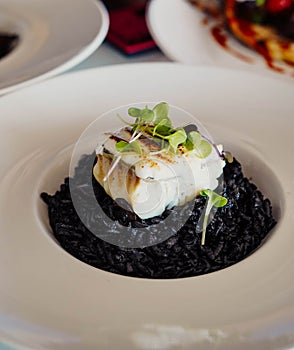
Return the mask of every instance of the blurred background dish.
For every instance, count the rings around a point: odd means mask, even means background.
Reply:
[[[29,0],[25,1],[19,0],[1,0],[0,5],[0,32],[6,37],[16,35],[16,40],[10,50],[0,61],[0,94],[6,93],[15,89],[66,71],[84,60],[101,45],[107,33],[109,25],[109,19],[108,12],[102,2],[94,0],[61,0],[41,1]],[[7,39],[6,46],[1,45],[2,49],[7,51]]]
[[[237,39],[227,31],[225,27],[221,28],[218,25],[218,20],[212,17],[208,18],[206,14],[187,0],[151,0],[148,7],[147,14],[147,23],[152,36],[157,44],[166,56],[172,60],[188,64],[202,64],[242,69],[243,70],[256,72],[265,75],[270,75],[276,78],[293,78],[294,74],[294,68],[282,63],[278,63],[274,65],[279,69],[269,69],[263,57],[253,50],[240,43]],[[281,72],[277,72],[280,68]]]

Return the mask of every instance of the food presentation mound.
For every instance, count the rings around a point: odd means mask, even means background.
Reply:
[[[240,163],[228,152],[223,151],[222,145],[216,145],[198,130],[196,125],[191,124],[180,127],[174,127],[169,117],[169,106],[163,102],[150,109],[129,108],[128,113],[135,120],[118,131],[108,133],[106,141],[90,154],[85,154],[79,161],[71,178],[67,178],[55,194],[42,193],[41,197],[48,207],[49,221],[54,235],[64,250],[83,262],[100,269],[125,276],[160,279],[191,277],[223,269],[244,259],[259,247],[275,224],[270,201],[266,199],[253,183],[243,175]],[[120,238],[126,235],[136,239],[136,246],[128,246]],[[167,238],[158,242],[155,238],[161,235]],[[117,245],[108,240],[108,236],[116,239]],[[76,201],[82,209],[76,210]]]

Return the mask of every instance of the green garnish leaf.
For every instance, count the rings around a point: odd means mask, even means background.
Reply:
[[[154,112],[152,110],[148,109],[148,106],[145,107],[145,108],[141,110],[138,118],[143,122],[147,123],[151,123],[153,121],[154,117]]]
[[[116,143],[116,147],[117,151],[123,153],[130,152],[134,152],[140,154],[142,153],[139,143],[136,141],[132,141],[134,142],[129,143],[125,141],[120,141]]]
[[[178,129],[177,131],[170,135],[165,137],[164,138],[168,140],[171,147],[174,152],[176,153],[178,146],[186,141],[187,136],[185,130],[183,129]]]
[[[164,124],[170,127],[173,125],[168,117],[169,111],[169,107],[167,103],[166,102],[162,102],[158,104],[153,108],[154,116],[153,122],[155,125],[160,123],[162,120],[166,120],[167,122]]]
[[[204,245],[205,243],[205,238],[208,221],[209,214],[213,207],[217,207],[218,208],[222,207],[226,205],[228,201],[227,198],[224,197],[209,189],[205,190],[200,191],[200,195],[204,197],[208,197],[208,201],[206,206],[204,219],[203,224],[202,237],[201,244]]]
[[[199,145],[195,147],[195,150],[197,157],[201,158],[205,158],[209,156],[212,151],[212,145],[207,141],[202,139]]]
[[[154,137],[156,135],[167,136],[171,134],[173,129],[171,128],[170,121],[169,119],[162,119],[158,124],[157,123],[153,129],[153,131],[152,133]]]
[[[133,124],[125,123],[132,127],[133,138],[134,137],[139,134],[148,134],[152,137],[162,140],[161,144],[163,148],[170,149],[175,153],[178,151],[178,146],[183,145],[188,151],[195,150],[196,157],[205,158],[212,152],[212,146],[209,141],[204,140],[200,133],[193,130],[187,135],[184,128],[174,128],[170,119],[168,116],[169,112],[169,105],[165,102],[160,102],[151,111],[146,104],[145,108],[141,109],[134,107],[128,108],[128,114],[132,117],[137,118]],[[125,144],[119,144],[116,149],[122,152],[133,151],[138,152],[139,146],[140,145],[127,147]],[[122,121],[123,119],[119,116]]]
[[[120,141],[116,143],[116,147],[117,151],[122,152],[123,152],[125,148],[128,144],[128,142],[124,141]]]
[[[194,148],[194,146],[192,142],[187,138],[185,144],[185,146],[188,151],[192,151]]]
[[[223,155],[225,159],[228,163],[233,163],[234,159],[232,154],[230,152],[226,151],[225,152],[224,150]]]
[[[132,117],[138,118],[136,120],[136,121],[138,124],[151,123],[154,118],[154,112],[147,107],[149,106],[147,106],[143,109],[141,109],[133,107],[128,109],[128,114]]]
[[[214,205],[214,206],[218,208],[223,207],[227,204],[228,201],[227,198],[220,196],[215,200]]]
[[[218,208],[221,207],[225,206],[227,203],[227,198],[224,197],[213,191],[209,189],[205,190],[200,191],[200,195],[205,197],[209,197],[210,200],[213,206],[218,207]]]
[[[202,136],[199,132],[193,131],[192,131],[188,134],[185,146],[189,152],[190,151],[194,149],[197,157],[200,158],[205,158],[209,156],[209,155],[212,151],[212,146],[208,141],[204,140]]]
[[[141,110],[138,108],[133,107],[128,109],[128,114],[132,117],[138,118],[140,114]]]
[[[191,131],[193,132],[189,132],[185,145],[187,149],[188,150],[190,151],[199,146],[202,140],[202,136],[197,132],[195,131]]]
[[[188,134],[188,140],[191,141],[194,147],[198,147],[200,144],[202,140],[202,136],[200,135],[201,134],[195,131],[193,131]]]

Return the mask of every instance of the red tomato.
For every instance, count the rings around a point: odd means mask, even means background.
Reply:
[[[271,12],[272,13],[279,12],[286,9],[292,5],[293,4],[293,0],[267,0],[265,6],[267,11]]]

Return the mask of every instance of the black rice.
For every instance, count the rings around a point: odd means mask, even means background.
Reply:
[[[231,163],[227,163],[224,169],[223,195],[228,199],[227,206],[218,209],[207,229],[205,245],[201,245],[201,233],[196,228],[201,214],[205,206],[206,199],[200,196],[196,198],[194,208],[184,226],[176,232],[171,232],[171,236],[163,242],[144,248],[125,248],[109,243],[93,234],[83,223],[77,214],[73,204],[69,184],[69,178],[65,179],[59,190],[53,196],[42,192],[41,197],[48,206],[49,220],[53,232],[62,247],[69,253],[78,259],[97,268],[114,273],[129,276],[146,278],[163,279],[189,277],[204,274],[223,269],[240,261],[256,250],[276,223],[273,217],[270,200],[264,198],[256,186],[243,176],[240,163],[236,159]],[[185,207],[179,207],[165,212],[162,216],[147,220],[141,220],[132,212],[122,207],[108,196],[103,189],[91,175],[84,173],[90,162],[93,162],[93,154],[82,157],[73,178],[76,184],[75,191],[79,191],[80,198],[86,205],[89,194],[88,190],[93,186],[96,197],[104,211],[115,223],[115,227],[119,230],[123,226],[132,230],[162,221],[174,210],[178,210],[177,215],[181,215],[181,210],[185,211]],[[98,226],[101,231],[101,238],[105,234],[110,234],[114,226],[109,227],[93,210],[90,203],[86,210],[90,222]],[[82,178],[84,183],[79,183]]]

